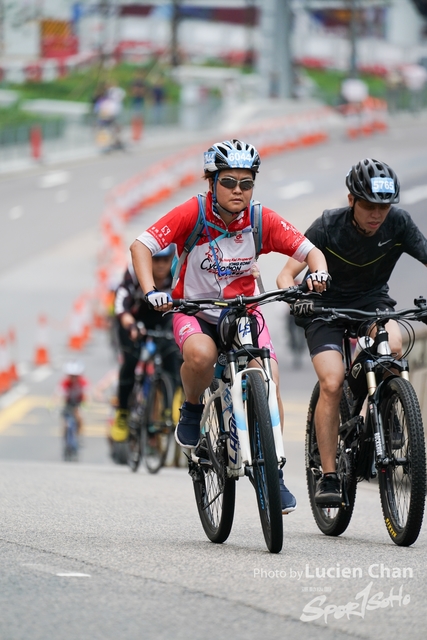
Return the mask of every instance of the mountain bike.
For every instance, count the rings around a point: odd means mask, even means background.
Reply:
[[[65,424],[64,443],[63,456],[65,461],[77,461],[78,457],[78,445],[77,422],[74,406],[66,405],[62,413]]]
[[[279,479],[279,471],[286,463],[275,384],[272,379],[269,348],[256,348],[258,307],[269,302],[280,301],[293,302],[300,297],[306,287],[292,287],[288,289],[271,291],[249,297],[241,296],[231,299],[173,300],[175,311],[192,315],[209,308],[223,309],[218,326],[219,342],[218,357],[211,386],[205,391],[203,401],[205,406],[201,420],[201,438],[198,446],[187,455],[190,475],[192,479],[199,517],[208,539],[215,543],[223,543],[230,534],[234,517],[236,480],[247,475],[255,490],[264,539],[270,552],[277,553],[281,551],[283,542],[283,523]]]
[[[340,422],[337,447],[336,466],[341,486],[342,505],[337,508],[317,506],[314,497],[317,482],[323,473],[316,438],[315,413],[319,395],[319,384],[314,388],[309,405],[305,445],[305,462],[308,491],[312,512],[318,527],[325,535],[338,536],[348,528],[353,512],[358,482],[377,478],[384,520],[390,538],[398,546],[409,546],[415,542],[420,532],[424,513],[426,489],[426,453],[422,417],[416,393],[409,380],[409,368],[406,358],[415,343],[415,333],[410,321],[425,321],[427,314],[426,300],[420,297],[414,301],[415,307],[394,312],[381,310],[366,312],[354,309],[323,308],[314,306],[313,315],[329,322],[340,322],[346,327],[343,343],[345,378],[340,406]],[[406,333],[408,340],[406,350],[401,359],[395,358],[391,352],[385,325],[391,319],[396,320]],[[359,347],[355,353],[351,345],[351,339],[357,339]]]
[[[174,385],[170,374],[163,368],[163,358],[158,347],[158,341],[173,343],[171,349],[175,343],[172,331],[162,329],[148,330],[144,328],[141,340],[141,348],[139,361],[135,370],[135,383],[129,401],[129,413],[128,463],[132,471],[137,471],[142,458],[149,473],[157,473],[165,463],[170,446],[173,440],[174,424],[172,417],[174,393]]]

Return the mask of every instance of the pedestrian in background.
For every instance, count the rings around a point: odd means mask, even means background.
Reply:
[[[158,125],[164,123],[165,118],[164,117],[165,88],[163,78],[158,77],[152,87],[152,91],[154,123]]]

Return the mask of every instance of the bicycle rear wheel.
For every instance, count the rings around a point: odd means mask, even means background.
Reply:
[[[388,533],[395,544],[399,546],[408,546],[414,543],[418,537],[422,524],[425,505],[426,483],[426,461],[425,444],[421,412],[415,391],[409,382],[401,378],[393,378],[388,382],[384,400],[381,407],[381,413],[387,454],[391,461],[389,465],[379,469],[379,488],[383,513]]]
[[[190,472],[192,476],[197,507],[202,526],[209,540],[215,543],[223,543],[230,534],[234,517],[235,501],[235,480],[227,477],[227,464],[228,460],[227,445],[227,437],[224,431],[222,415],[221,401],[218,397],[210,406],[210,410],[205,425],[200,444],[197,449],[198,456],[203,460],[197,466],[190,461]],[[210,388],[205,393],[205,403],[211,394],[216,391],[218,384],[215,379]]]
[[[173,392],[171,380],[166,372],[162,372],[162,377],[157,377],[153,379],[150,386],[141,434],[141,447],[145,465],[150,473],[155,474],[164,466],[173,434],[172,412],[172,400]]]
[[[320,456],[316,438],[315,421],[315,412],[319,397],[319,384],[316,383],[310,400],[306,427],[305,454],[306,478],[310,504],[314,518],[318,527],[325,535],[334,536],[341,535],[347,528],[351,519],[355,502],[357,482],[354,459],[351,453],[347,452],[347,444],[338,436],[337,457],[337,472],[341,482],[342,493],[347,499],[347,504],[339,507],[323,507],[315,504],[315,494],[317,482],[321,477],[322,473]],[[347,399],[347,393],[350,393],[347,387],[347,382],[344,382],[343,394],[340,404],[340,426],[350,418],[350,412]]]
[[[283,523],[277,457],[275,447],[267,395],[264,382],[260,374],[254,371],[248,371],[246,376],[247,386],[247,417],[253,464],[253,473],[250,477],[256,492],[259,513],[266,545],[270,552],[279,554],[283,545]]]

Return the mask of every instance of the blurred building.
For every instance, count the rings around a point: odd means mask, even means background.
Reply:
[[[263,92],[275,93],[286,82],[290,72],[290,59],[311,60],[316,64],[347,69],[350,55],[349,29],[354,26],[359,66],[390,65],[412,62],[427,54],[427,0],[125,0],[0,0],[0,60],[65,59],[76,55],[115,52],[129,59],[138,60],[153,54],[167,54],[171,49],[174,23],[176,40],[175,47],[179,61],[195,63],[220,58],[228,62],[252,64],[256,61],[259,74],[265,85]]]
[[[294,24],[292,35],[292,48],[294,57],[298,59],[312,59],[313,64],[332,66],[339,69],[348,69],[351,52],[350,33],[353,20],[354,36],[357,46],[357,65],[362,68],[377,67],[389,68],[394,65],[416,61],[427,49],[427,0],[293,0]]]

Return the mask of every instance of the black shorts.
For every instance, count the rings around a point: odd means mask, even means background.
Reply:
[[[343,354],[343,350],[342,343],[346,325],[338,320],[331,323],[326,322],[319,318],[311,321],[305,325],[305,334],[311,358],[320,353],[325,351],[332,350],[337,351]],[[393,306],[382,301],[380,302],[370,303],[363,306],[357,306],[358,309],[364,311],[375,311],[376,309],[385,310],[394,310]]]

